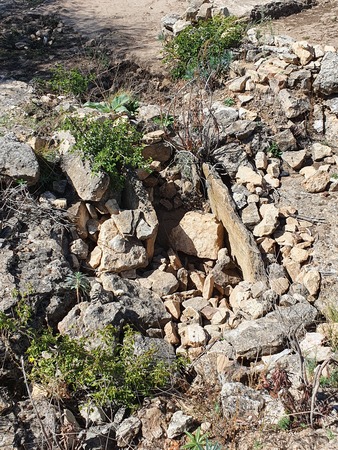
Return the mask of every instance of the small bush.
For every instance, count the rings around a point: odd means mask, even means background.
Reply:
[[[83,105],[89,107],[90,107],[104,113],[114,112],[117,113],[127,114],[131,116],[135,116],[139,107],[139,102],[126,92],[122,92],[119,94],[114,96],[111,101],[101,102],[88,102]]]
[[[125,175],[128,168],[146,168],[149,166],[142,156],[141,135],[128,121],[113,121],[109,119],[102,121],[96,121],[90,118],[86,117],[84,118],[69,118],[65,120],[64,128],[69,129],[75,138],[76,142],[74,149],[78,151],[80,155],[91,162],[93,171],[96,172],[102,169],[110,175],[114,188],[122,188],[124,183]]]
[[[123,342],[119,343],[116,330],[109,325],[91,338],[99,341],[100,345],[94,348],[88,348],[88,338],[76,340],[68,336],[54,335],[50,329],[33,339],[27,351],[28,359],[31,365],[29,376],[30,380],[41,383],[53,396],[65,397],[65,391],[68,396],[84,395],[98,405],[103,406],[109,405],[122,406],[133,409],[137,406],[142,398],[154,394],[157,389],[165,387],[174,369],[157,360],[154,355],[155,349],[149,350],[140,355],[135,355],[134,346],[136,333],[128,326],[124,328],[124,335]]]
[[[243,30],[242,25],[237,22],[235,17],[225,17],[217,16],[213,18],[205,21],[200,21],[195,25],[190,25],[170,41],[164,43],[164,60],[170,67],[171,76],[175,79],[184,78],[191,78],[197,71],[203,78],[207,77],[213,72],[222,72],[227,70],[232,59],[231,54],[228,50],[239,46],[241,41]]]
[[[50,88],[55,92],[59,94],[66,94],[64,95],[72,94],[76,96],[82,96],[88,91],[90,83],[95,79],[95,76],[91,74],[86,74],[80,71],[81,70],[76,68],[72,69],[67,69],[61,65],[57,65],[52,73],[52,77],[49,83]]]

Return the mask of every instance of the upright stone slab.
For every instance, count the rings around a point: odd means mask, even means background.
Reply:
[[[233,201],[227,187],[223,183],[219,176],[213,172],[208,164],[203,164],[203,171],[207,181],[207,185],[208,195],[213,213],[222,223],[227,233],[232,257],[236,260],[242,271],[244,280],[252,282],[261,281],[267,281],[267,277],[261,255],[252,235],[246,228],[237,214]]]

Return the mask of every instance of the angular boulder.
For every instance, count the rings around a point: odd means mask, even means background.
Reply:
[[[169,237],[171,246],[177,251],[180,251],[190,255],[213,260],[217,260],[218,251],[223,247],[224,230],[223,225],[219,222],[214,214],[207,213],[203,213],[196,211],[190,211],[185,214],[177,227],[173,229]]]
[[[29,187],[37,183],[40,175],[39,165],[36,157],[31,147],[27,144],[20,142],[13,133],[10,133],[0,138],[0,171],[1,175],[6,175],[15,179],[16,180],[23,179]]]

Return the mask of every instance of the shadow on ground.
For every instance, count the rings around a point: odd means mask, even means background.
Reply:
[[[82,12],[70,11],[73,21],[85,21],[88,32],[84,38],[70,26],[63,23],[57,14],[48,13],[44,11],[43,5],[37,6],[34,0],[0,0],[0,74],[1,78],[10,78],[29,82],[33,77],[48,78],[52,68],[59,64],[69,67],[76,65],[81,68],[90,70],[99,65],[108,66],[122,60],[124,56],[121,48],[127,48],[132,38],[132,30],[115,29],[113,24],[108,28],[102,24],[96,23],[95,19],[90,17],[84,17]],[[49,0],[49,7],[53,1]]]

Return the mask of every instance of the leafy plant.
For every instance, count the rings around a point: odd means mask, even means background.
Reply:
[[[338,369],[334,369],[328,376],[324,377],[325,376],[320,377],[320,386],[330,388],[337,388],[338,386]]]
[[[88,90],[90,84],[96,77],[92,74],[87,74],[83,73],[80,69],[76,68],[70,69],[70,70],[59,64],[52,72],[52,77],[49,83],[50,88],[55,92],[62,94],[72,94],[76,96],[81,96],[85,94]]]
[[[332,179],[337,180],[338,178],[338,173],[333,173],[330,175]]]
[[[188,442],[180,448],[182,449],[201,450],[205,447],[207,440],[208,435],[206,434],[202,434],[201,429],[202,428],[198,427],[194,434],[187,431],[185,433],[188,438]]]
[[[74,150],[78,151],[80,155],[92,163],[92,169],[95,173],[102,169],[110,175],[114,188],[122,188],[124,183],[125,175],[128,169],[144,168],[148,169],[148,163],[144,159],[142,155],[141,135],[132,124],[126,121],[120,120],[115,121],[108,119],[101,121],[96,121],[88,117],[82,118],[67,118],[63,127],[70,130],[75,138],[76,142]]]
[[[284,416],[278,421],[277,426],[278,429],[285,431],[289,429],[291,422],[290,417],[288,416]]]
[[[241,24],[237,21],[235,17],[225,17],[217,16],[209,20],[201,21],[194,25],[190,25],[170,41],[164,43],[164,62],[170,66],[170,71],[171,75],[174,79],[185,78],[192,78],[197,71],[203,77],[207,77],[213,72],[221,73],[227,70],[231,61],[231,54],[228,50],[239,46],[242,38],[243,28]]]
[[[88,399],[101,406],[112,405],[117,406],[124,406],[131,409],[135,408],[143,397],[153,395],[157,389],[165,387],[174,369],[155,359],[155,349],[151,349],[140,355],[136,355],[134,349],[135,338],[137,334],[128,326],[124,328],[124,335],[123,342],[119,343],[117,330],[111,325],[96,333],[95,339],[99,341],[100,345],[90,349],[86,346],[89,338],[84,338],[76,340],[68,336],[54,335],[49,328],[39,336],[33,339],[27,351],[28,359],[31,365],[29,377],[32,381],[39,382],[54,396],[64,396],[85,394]]]
[[[139,103],[134,99],[126,92],[122,92],[121,94],[117,95],[109,102],[88,102],[83,105],[97,110],[104,113],[114,112],[117,113],[125,113],[133,116],[136,114],[139,107]]]
[[[67,276],[65,281],[66,281],[67,288],[68,287],[72,290],[76,290],[76,294],[77,302],[79,303],[82,297],[86,295],[88,292],[90,288],[90,284],[88,279],[87,279],[86,275],[80,272],[75,272],[72,274]]]
[[[154,117],[152,120],[154,123],[159,125],[163,127],[168,129],[172,128],[173,125],[175,120],[173,116],[169,114],[165,114],[158,117]]]
[[[277,144],[278,143],[272,142],[268,149],[268,153],[271,153],[272,156],[276,158],[280,158],[282,154],[282,152],[279,148]]]
[[[231,107],[232,106],[235,104],[235,100],[233,98],[229,97],[225,98],[223,102],[225,106]]]

